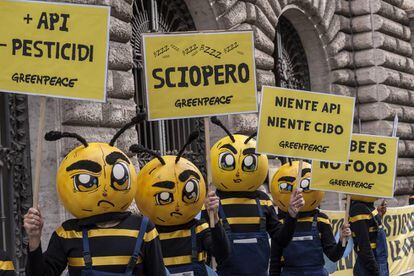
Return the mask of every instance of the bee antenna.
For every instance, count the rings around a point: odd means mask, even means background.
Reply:
[[[285,164],[288,162],[286,157],[278,157],[278,158],[283,166]]]
[[[162,165],[165,165],[166,163],[164,159],[159,155],[161,154],[156,153],[156,152],[149,149],[143,147],[142,145],[138,144],[134,144],[128,149],[132,152],[137,154],[142,152],[147,153],[154,157],[158,159]]]
[[[212,116],[214,117],[211,117],[211,122],[216,125],[220,127],[225,131],[232,141],[233,143],[235,142],[235,138],[234,137],[231,133],[223,124],[216,116]]]
[[[145,113],[141,113],[131,119],[131,121],[124,125],[113,137],[109,143],[110,146],[114,146],[114,145],[117,140],[125,131],[133,126],[138,124],[145,120],[146,116],[146,114]]]
[[[252,139],[256,136],[257,136],[257,132],[255,132],[247,138],[244,143],[245,144],[246,144]]]
[[[63,138],[74,138],[78,140],[79,142],[83,144],[85,148],[88,147],[88,143],[87,142],[83,137],[78,134],[74,133],[63,132],[57,131],[50,131],[45,134],[44,139],[47,141],[56,141]]]
[[[175,160],[175,163],[178,163],[184,152],[186,147],[192,143],[195,140],[199,137],[199,132],[197,131],[191,132],[185,144],[181,149],[178,154]]]
[[[292,159],[290,158],[288,158],[289,165],[292,166]]]

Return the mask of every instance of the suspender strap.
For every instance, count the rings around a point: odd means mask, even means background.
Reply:
[[[262,207],[260,203],[260,199],[259,198],[255,198],[256,204],[257,206],[260,219],[260,231],[262,232],[266,232],[266,218],[264,217],[264,213]]]
[[[85,265],[85,268],[88,270],[92,270],[92,258],[91,256],[89,243],[88,236],[88,229],[84,228],[82,230],[82,234],[83,252],[83,257]]]
[[[127,267],[126,272],[128,272],[133,271],[136,265],[143,241],[145,233],[146,233],[147,226],[149,221],[148,217],[144,216],[143,216],[140,227],[138,236],[136,242],[134,250],[130,260]]]
[[[222,220],[223,226],[226,231],[231,231],[231,229],[223,209],[221,202],[219,204],[219,216]]]
[[[317,227],[318,219],[318,214],[316,213],[315,212],[312,223],[312,227],[311,230],[314,235],[317,236],[319,231],[318,231]]]
[[[197,242],[197,238],[195,230],[195,225],[191,227],[191,238],[192,256],[192,263],[194,263],[198,262],[198,255]]]

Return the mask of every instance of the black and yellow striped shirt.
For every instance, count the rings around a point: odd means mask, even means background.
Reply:
[[[53,233],[49,243],[48,249],[42,255],[40,246],[37,250],[29,253],[27,272],[28,275],[42,276],[56,276],[61,275],[67,265],[71,276],[81,275],[81,271],[84,267],[82,236],[82,227],[88,227],[88,233],[93,269],[109,272],[121,273],[125,272],[128,263],[133,252],[138,235],[142,217],[128,213],[120,213],[114,217],[113,214],[107,214],[94,217],[84,220],[73,219],[65,222]],[[163,263],[161,249],[157,231],[152,223],[149,223],[145,233],[140,255],[134,270],[134,275],[165,275],[165,269]],[[101,223],[107,221],[112,221],[117,218],[121,221],[118,225],[108,228],[98,228],[95,223]]]
[[[0,276],[14,276],[15,274],[13,262],[11,260],[4,251],[0,250]]]
[[[262,209],[266,225],[266,230],[273,239],[278,242],[280,246],[285,247],[292,238],[295,227],[296,219],[292,218],[288,216],[285,224],[280,223],[279,221],[272,202],[267,194],[261,191],[247,192],[225,192],[217,190],[216,192],[219,198],[228,222],[233,233],[241,233],[258,232],[260,229],[260,220],[258,208],[256,204],[256,198],[260,199],[260,204]],[[203,217],[208,218],[207,212],[203,211]]]
[[[211,229],[206,221],[193,219],[192,221],[183,225],[171,226],[156,226],[159,234],[165,266],[170,267],[179,266],[189,264],[192,262],[191,228],[194,226],[196,235],[198,261],[202,262],[206,262],[207,258],[207,254],[212,254],[217,260],[219,262],[223,261],[229,254],[230,246],[225,232],[220,223]]]
[[[361,260],[365,267],[370,273],[370,275],[378,275],[378,266],[375,259],[373,251],[376,247],[377,233],[378,228],[377,223],[381,227],[381,219],[373,203],[369,203],[358,201],[351,201],[349,222],[351,227],[354,244],[354,249]],[[377,220],[375,222],[374,216]]]

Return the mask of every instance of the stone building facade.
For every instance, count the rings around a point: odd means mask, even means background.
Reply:
[[[395,193],[397,200],[392,204],[399,205],[407,204],[407,195],[414,192],[414,82],[413,39],[414,23],[413,0],[188,0],[156,0],[160,30],[168,31],[233,29],[234,30],[254,30],[258,90],[263,85],[276,85],[357,97],[354,132],[387,135],[391,134],[394,115],[398,115],[400,122],[397,133],[400,138],[397,185]],[[65,2],[111,6],[111,14],[108,83],[108,100],[105,104],[52,99],[48,99],[47,108],[46,130],[59,130],[79,133],[89,141],[108,141],[123,123],[145,107],[140,95],[140,33],[151,30],[151,7],[148,0],[70,0]],[[70,139],[57,142],[47,142],[44,147],[40,207],[47,222],[43,236],[45,246],[53,230],[70,215],[60,206],[55,187],[55,178],[60,159],[75,145]],[[31,150],[33,169],[39,105],[38,99],[30,96],[28,100],[23,99],[30,136],[30,144],[25,148]],[[257,114],[224,116],[223,120],[235,132],[253,132],[257,124]],[[23,235],[18,223],[8,235],[17,236],[3,246],[13,251],[21,273],[24,261]],[[12,194],[13,202],[25,202],[25,204],[13,205],[8,211],[17,222],[30,204],[30,187],[24,193]],[[119,139],[118,146],[125,150],[138,140],[144,139],[142,129],[133,129]],[[337,194],[328,194],[323,206],[332,209],[342,208],[341,199]],[[168,123],[167,127],[157,128],[158,136],[164,131],[181,131],[180,124]],[[213,142],[224,134],[212,125],[210,135]],[[204,142],[201,138],[199,147],[192,150],[200,153]],[[188,127],[198,127],[197,122],[188,122]],[[277,161],[272,159],[273,166],[277,166]],[[173,145],[170,151],[177,150]],[[31,184],[27,178],[24,183]],[[146,125],[151,131],[153,126]],[[12,187],[19,187],[15,182]],[[153,148],[159,150],[159,145]]]

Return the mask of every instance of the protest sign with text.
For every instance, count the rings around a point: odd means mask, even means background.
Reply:
[[[394,194],[394,186],[398,153],[398,137],[375,136],[371,135],[353,134],[350,147],[351,155],[348,163],[344,164],[314,161],[312,164],[312,170],[311,189],[316,190],[331,191],[349,194],[353,194],[388,198],[392,198]]]
[[[387,238],[388,250],[388,262],[390,271],[390,275],[401,275],[414,271],[414,206],[407,206],[403,207],[388,208],[386,213],[382,221]],[[336,263],[337,271],[330,275],[339,276],[345,276],[352,275],[352,271],[356,260],[356,255],[354,249],[351,254],[341,259]],[[322,212],[328,215],[330,219],[334,233],[335,235],[339,230],[343,223],[345,214],[344,211],[334,211],[322,210]]]
[[[143,41],[145,74],[148,115],[148,120],[197,117],[226,114],[257,112],[257,105],[253,35],[252,31],[228,31],[219,32],[156,34],[143,34]]]
[[[106,83],[109,31],[110,8],[103,6],[80,5],[26,1],[10,1],[0,1],[0,59],[2,63],[0,70],[0,92],[20,93],[72,99],[82,99],[102,102],[106,100]]]
[[[347,162],[349,154],[349,147],[351,138],[353,123],[353,116],[355,99],[351,97],[339,96],[327,94],[265,86],[262,90],[261,108],[260,108],[257,151],[259,152],[281,156],[296,157],[305,159],[322,160],[338,162]]]

